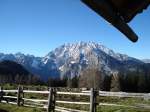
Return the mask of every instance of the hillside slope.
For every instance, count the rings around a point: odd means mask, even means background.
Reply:
[[[0,84],[9,83],[25,84],[29,84],[34,83],[38,80],[39,80],[37,76],[35,76],[28,71],[21,65],[16,63],[16,62],[6,60],[1,62],[0,63]]]

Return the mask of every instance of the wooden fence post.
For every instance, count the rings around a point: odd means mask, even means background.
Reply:
[[[23,93],[24,88],[23,85],[21,89],[22,95],[22,99],[21,97],[22,101],[22,105],[21,103],[22,107],[24,104],[24,98],[23,100],[24,96],[24,91]]]
[[[53,112],[55,112],[55,108],[56,98],[56,90],[57,89],[53,88]]]
[[[52,97],[51,99],[52,95],[51,96],[52,92],[52,89],[50,87],[49,90],[48,103],[47,112],[50,112],[51,108],[51,101]]]
[[[3,87],[0,87],[0,103],[3,99],[3,94],[4,96],[3,91]]]
[[[97,102],[96,104],[97,91],[95,90],[93,89],[95,88],[91,88],[90,102],[90,112],[96,112],[96,108]]]
[[[48,103],[47,112],[52,112],[50,111],[55,112],[55,100],[56,92],[54,88],[50,88],[49,90]]]
[[[17,99],[17,105],[20,106],[21,98],[20,99],[21,88],[22,87],[18,86]]]

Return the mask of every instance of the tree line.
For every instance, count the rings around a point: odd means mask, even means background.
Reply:
[[[62,87],[79,88],[85,87],[88,88],[96,88],[105,91],[116,91],[135,92],[150,92],[150,72],[146,71],[146,72],[133,71],[119,72],[116,71],[109,75],[103,73],[97,69],[87,69],[83,71],[82,71],[80,75],[79,76],[75,75],[73,78],[69,78],[65,77],[62,79],[52,79],[50,78],[47,82],[48,86]]]
[[[38,75],[34,75],[30,73],[20,65],[10,61],[5,61],[0,63],[0,84],[7,84],[5,83],[16,84],[35,85],[44,85],[52,87],[61,87],[80,88],[84,87],[89,88],[96,88],[105,91],[117,91],[136,92],[150,92],[150,68],[149,70],[150,64],[148,64],[137,67],[137,69],[133,70],[121,70],[121,72],[115,71],[110,74],[109,75],[101,71],[97,68],[94,67],[94,66],[90,68],[82,70],[79,75],[78,73],[73,76],[75,77],[69,77],[70,74],[71,76],[71,72],[70,72],[62,78],[54,78],[48,77],[50,78],[46,81],[41,80],[41,79]]]

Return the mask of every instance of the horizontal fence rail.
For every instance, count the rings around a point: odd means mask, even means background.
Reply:
[[[24,101],[28,101],[39,102],[48,102],[48,100],[38,99],[33,99],[23,98]]]
[[[150,97],[150,93],[134,93],[120,92],[109,92],[103,91],[99,91],[99,96],[111,96],[116,97],[114,96],[119,97],[135,97],[144,98],[148,96],[149,97]],[[90,91],[81,91],[84,93],[90,93]]]
[[[27,90],[23,90],[25,94],[26,93],[31,93],[44,94],[49,94],[49,91],[39,91]]]
[[[57,92],[57,94],[58,94],[62,95],[60,94],[65,95],[79,95],[90,96],[90,93],[81,93],[69,92]]]
[[[77,102],[65,101],[56,101],[56,103],[61,103],[65,104],[63,103],[70,104],[78,104],[85,105],[89,105],[91,103],[87,102]]]

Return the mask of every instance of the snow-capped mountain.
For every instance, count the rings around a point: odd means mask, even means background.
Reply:
[[[116,53],[112,50],[100,44],[99,44],[92,42],[87,42],[89,43],[83,42],[78,42],[80,43],[66,44],[65,44],[57,48],[53,51],[47,54],[43,59],[43,63],[47,63],[49,59],[50,60],[53,59],[53,60],[56,64],[59,69],[61,76],[63,76],[67,74],[71,76],[69,77],[73,77],[75,75],[79,75],[82,70],[87,68],[96,67],[101,71],[102,71],[109,75],[110,74],[114,71],[116,71],[121,70],[127,63],[128,65],[128,67],[133,67],[132,65],[138,64],[142,64],[143,62],[137,59],[122,54]]]
[[[144,62],[140,60],[122,54],[116,53],[112,50],[100,44],[92,42],[77,42],[79,43],[75,43],[71,44],[69,43],[61,46],[50,52],[45,56],[43,57],[36,57],[32,55],[25,55],[21,53],[11,54],[6,54],[0,53],[0,60],[11,60],[23,65],[24,67],[33,73],[39,75],[44,79],[46,79],[49,77],[61,77],[66,76],[73,77],[76,75],[80,75],[80,72],[85,69],[95,67],[97,68],[104,73],[108,75],[115,71],[126,70],[134,70],[139,69],[135,66],[139,65],[144,64]]]

